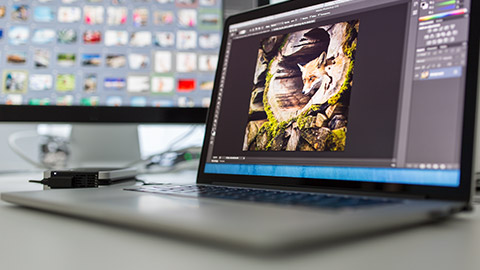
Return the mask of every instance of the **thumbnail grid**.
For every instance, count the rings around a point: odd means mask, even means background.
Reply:
[[[221,37],[222,11],[221,0],[9,0],[0,2],[0,104],[15,105],[74,105],[97,106],[204,107],[209,106]]]

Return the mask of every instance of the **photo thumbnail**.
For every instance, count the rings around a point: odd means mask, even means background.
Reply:
[[[27,5],[21,5],[16,4],[12,5],[12,10],[11,17],[13,21],[18,21],[20,22],[27,21],[29,16],[29,6]]]
[[[154,71],[157,73],[164,73],[172,71],[172,53],[168,51],[156,51],[154,54],[154,61],[155,59],[154,67]]]
[[[180,30],[178,31],[177,32],[177,49],[184,49],[182,50],[189,49],[195,49],[197,46],[197,32],[195,31],[186,31]]]
[[[150,56],[146,54],[133,53],[128,55],[128,61],[130,69],[135,70],[145,69],[148,68],[150,60]]]
[[[127,77],[127,91],[131,93],[149,93],[150,91],[150,77],[147,75],[138,75],[136,76],[132,75]]]
[[[47,44],[52,43],[54,42],[56,38],[56,34],[55,30],[51,29],[38,29],[34,30],[31,41],[36,44]]]
[[[125,78],[112,77],[108,77],[104,79],[104,88],[107,90],[121,90],[125,89],[126,85],[126,81]]]
[[[30,35],[30,31],[28,27],[22,26],[11,26],[9,29],[8,33],[9,43],[13,45],[22,45],[26,44],[28,40]]]
[[[113,30],[107,30],[105,33],[105,45],[108,46],[124,46],[128,44],[128,33],[127,31]]]
[[[141,47],[150,46],[152,43],[152,36],[151,32],[147,31],[138,31],[132,33],[130,39],[130,45],[134,47]]]
[[[100,66],[102,62],[101,55],[99,54],[82,54],[81,59],[82,66],[92,67],[96,67]]]
[[[60,44],[72,44],[76,42],[77,40],[77,32],[73,29],[65,29],[61,30],[58,30],[57,33],[57,42]]]
[[[127,16],[128,12],[126,7],[108,7],[107,10],[107,24],[110,25],[120,25],[125,24],[127,20]]]
[[[216,34],[200,34],[199,39],[199,44],[200,48],[205,49],[214,49],[219,47],[221,41],[220,36],[221,35],[214,33]]]
[[[78,7],[69,7],[63,6],[58,8],[58,12],[57,17],[59,22],[64,23],[72,23],[79,22],[81,19],[81,9]]]
[[[158,10],[154,12],[154,24],[159,25],[169,25],[173,23],[174,21],[174,13],[171,11],[158,11]]]
[[[11,52],[6,52],[7,63],[14,64],[25,64],[27,60],[27,52],[23,51],[15,51]]]
[[[62,67],[71,67],[75,66],[76,58],[76,54],[74,53],[60,53],[58,54],[57,55],[57,64]]]
[[[54,20],[55,18],[55,14],[54,10],[50,7],[44,6],[39,6],[34,9],[33,17],[36,22],[50,22]]]
[[[106,63],[107,67],[114,68],[122,68],[126,66],[126,64],[127,60],[125,55],[121,54],[108,54],[106,57]]]
[[[86,30],[83,35],[83,40],[84,44],[96,44],[100,43],[102,39],[102,35],[100,31],[92,30]]]
[[[75,88],[75,75],[73,74],[58,74],[56,80],[56,89],[59,91],[73,91]]]
[[[104,7],[100,6],[85,6],[84,9],[84,21],[85,23],[90,25],[103,24],[104,20]]]
[[[53,76],[49,74],[32,74],[30,77],[30,90],[35,91],[40,91],[51,90],[53,87]]]
[[[34,62],[34,66],[37,68],[47,68],[49,67],[50,63],[51,54],[49,50],[45,49],[36,49],[34,52],[33,60]]]
[[[154,44],[159,47],[165,47],[163,48],[171,47],[175,45],[175,36],[173,32],[156,32],[154,36]]]
[[[91,93],[96,92],[97,88],[98,79],[96,74],[88,74],[84,76],[83,87],[84,92]]]
[[[6,93],[25,93],[27,90],[28,73],[27,71],[19,70],[5,70],[3,73],[3,92]]]
[[[198,67],[199,71],[203,71],[212,72],[216,70],[218,59],[218,55],[200,55],[199,58],[199,65]]]
[[[6,13],[6,7],[3,5],[1,5],[0,8],[0,19],[4,18]]]
[[[148,22],[149,12],[149,10],[145,8],[138,8],[133,10],[133,25],[137,27],[146,26]]]
[[[174,79],[173,77],[169,77],[153,76],[151,80],[151,91],[154,93],[170,94],[173,93],[174,89]]]
[[[191,72],[196,71],[197,67],[197,54],[193,53],[178,53],[177,56],[176,67],[178,72]]]
[[[182,9],[178,11],[178,21],[181,26],[188,27],[195,27],[197,24],[197,11],[193,9]]]
[[[347,21],[265,38],[260,42],[258,51],[256,69],[252,83],[252,91],[249,108],[249,120],[246,127],[243,147],[243,151],[317,151],[334,152],[345,151],[347,139],[348,111],[353,83],[355,54],[360,24],[359,20]]]

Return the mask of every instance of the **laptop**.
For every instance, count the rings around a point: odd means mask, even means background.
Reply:
[[[307,1],[297,0],[257,9],[228,18],[225,25],[212,99],[196,184],[121,187],[8,193],[1,194],[2,200],[23,206],[161,233],[182,236],[256,250],[269,251],[328,241],[438,220],[472,208],[474,139],[479,51],[479,1],[471,1],[363,0]]]

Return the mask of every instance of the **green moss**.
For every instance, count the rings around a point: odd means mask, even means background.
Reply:
[[[333,130],[328,136],[326,140],[326,150],[329,151],[344,151],[345,149],[346,134],[346,130],[345,128],[341,128],[339,129]]]

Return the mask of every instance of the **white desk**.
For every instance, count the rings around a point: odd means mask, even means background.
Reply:
[[[408,229],[387,234],[378,235],[320,248],[314,248],[292,256],[284,256],[273,258],[257,257],[168,237],[144,233],[122,228],[36,211],[14,206],[0,201],[0,269],[50,269],[209,269],[323,269],[328,270],[339,269],[366,270],[383,269],[450,269],[480,269],[480,211],[469,214],[462,214],[447,222]],[[0,175],[0,192],[31,190],[38,190],[42,186],[26,183],[27,178],[41,178],[41,173],[32,174]],[[179,181],[193,182],[194,173],[174,177]]]

